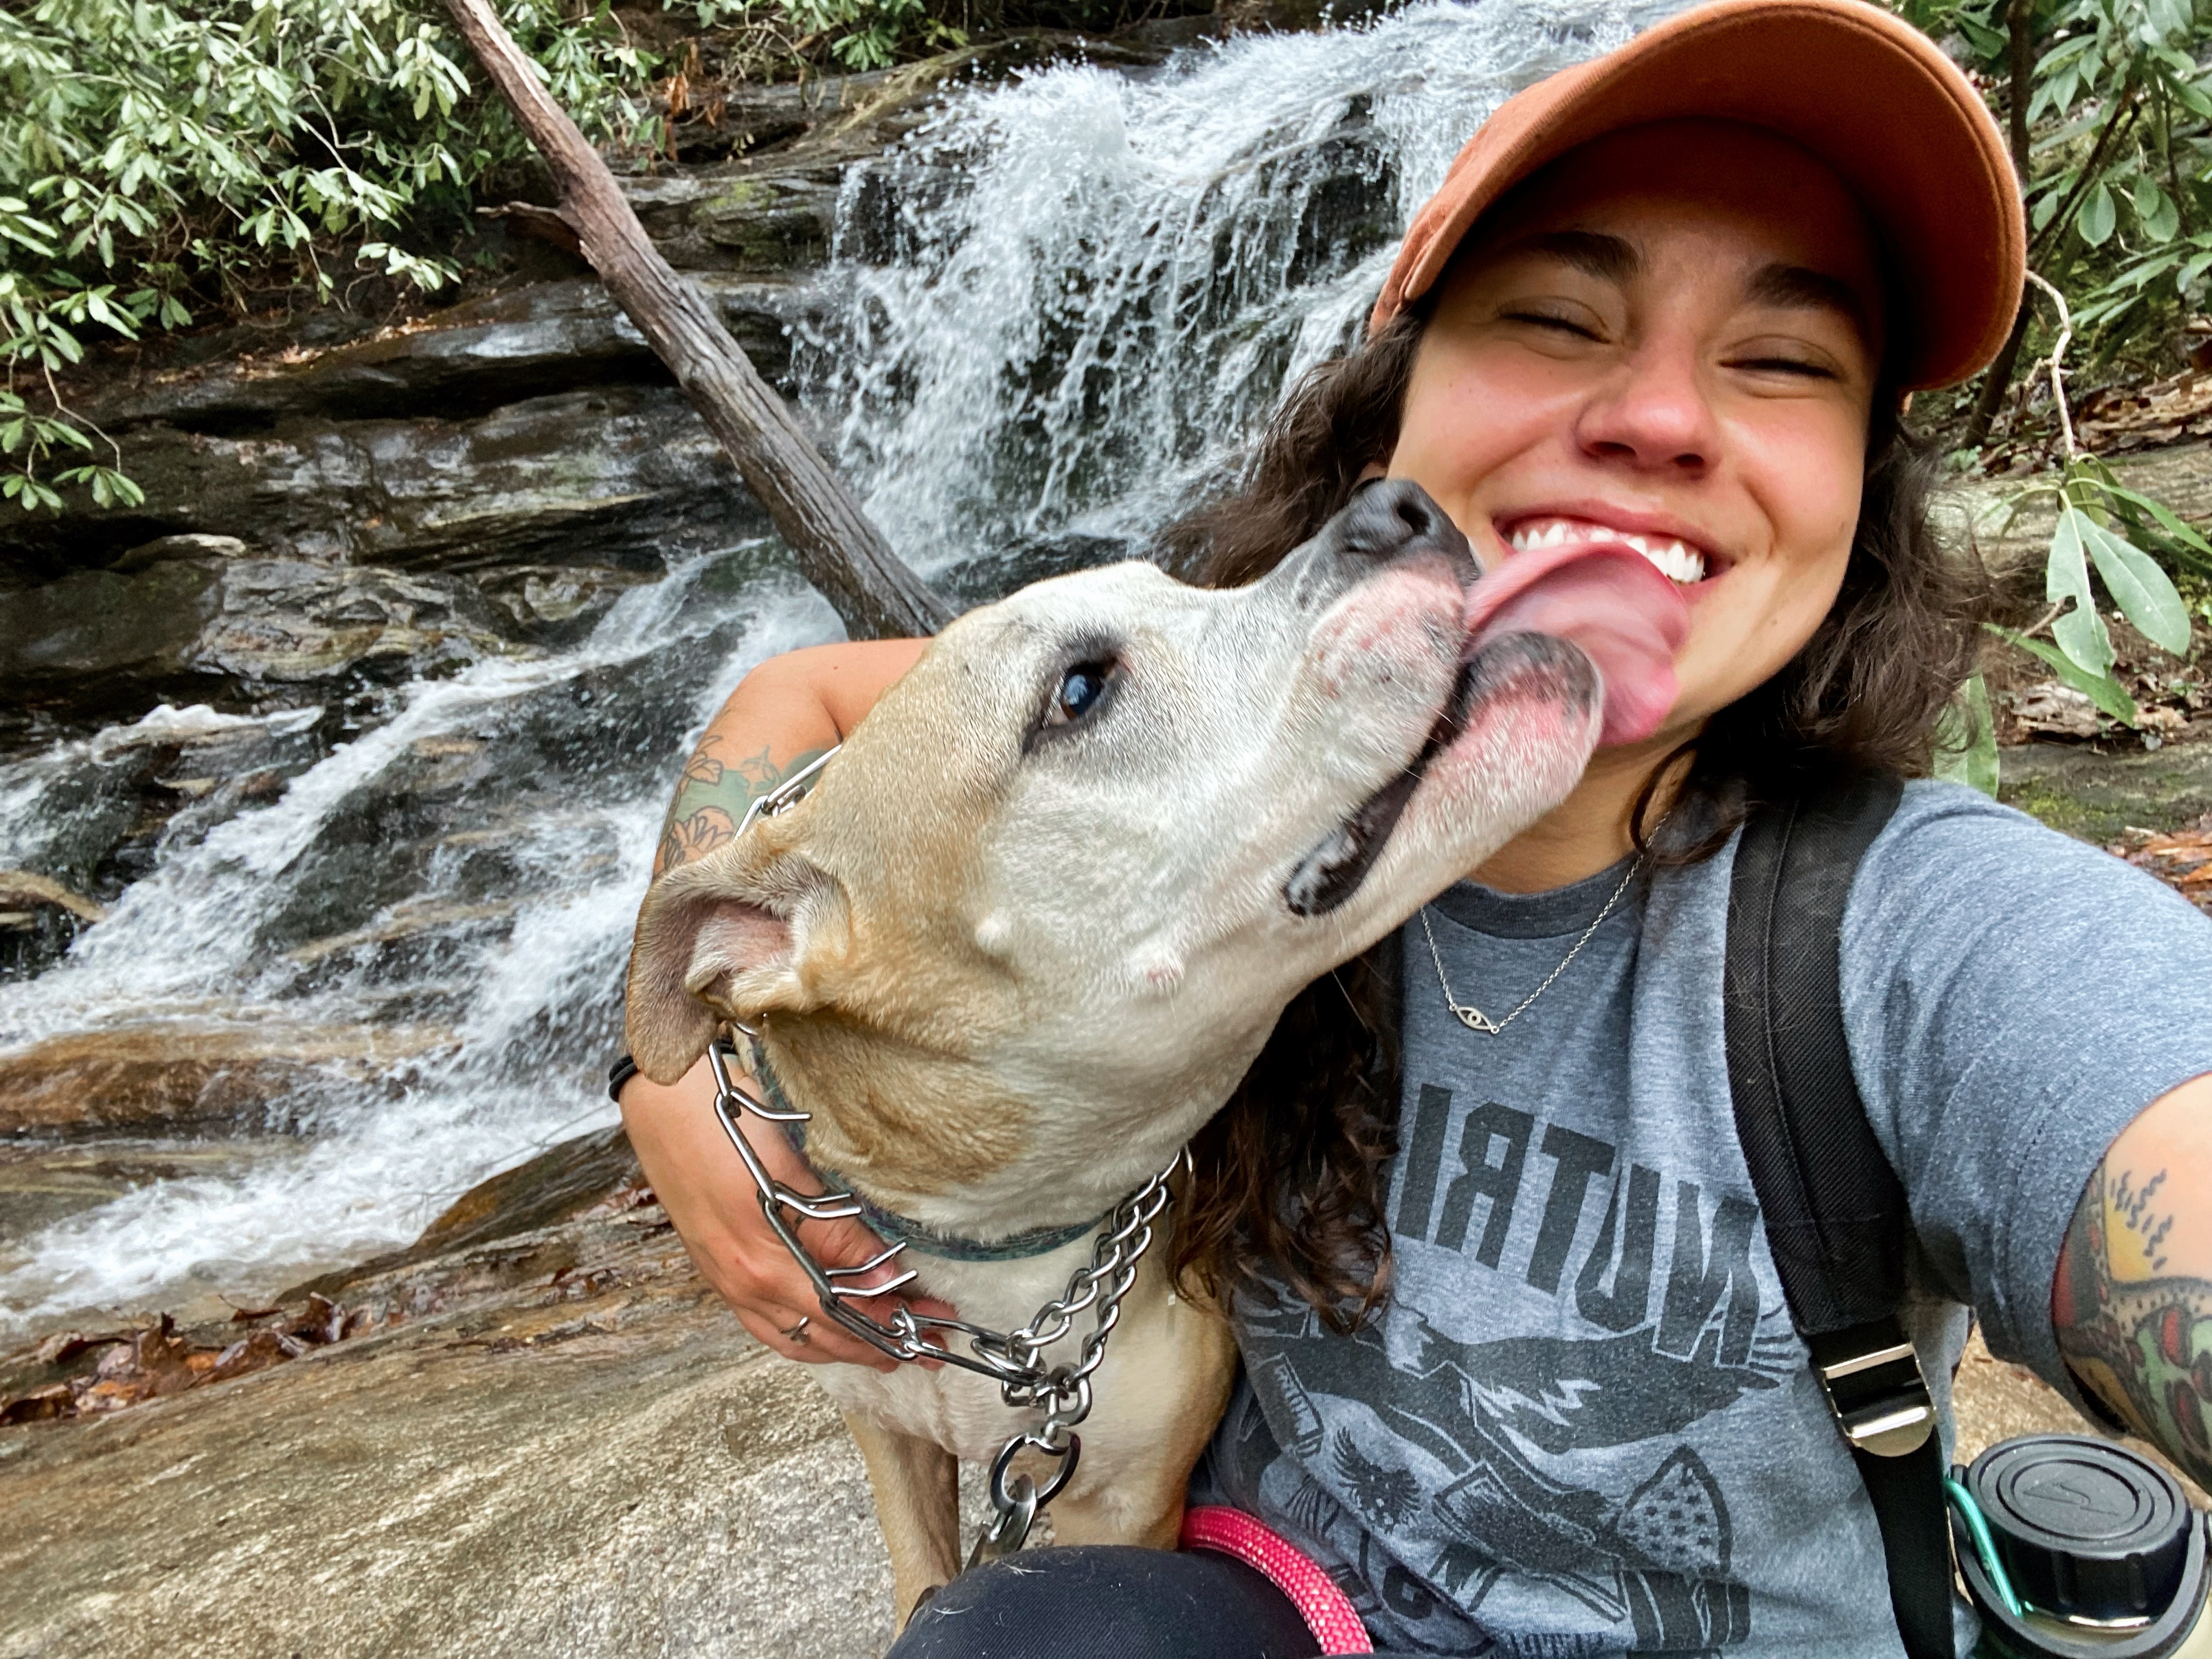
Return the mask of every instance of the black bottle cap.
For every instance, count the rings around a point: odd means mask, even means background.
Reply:
[[[2014,1589],[2023,1601],[2045,1613],[2082,1620],[2116,1621],[2154,1618],[2170,1604],[2182,1577],[2191,1523],[2191,1513],[2179,1484],[2166,1471],[2117,1445],[2079,1436],[2039,1435],[2009,1440],[1981,1454],[1967,1474],[1966,1484],[1986,1520]]]

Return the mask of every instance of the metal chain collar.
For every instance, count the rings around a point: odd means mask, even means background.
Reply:
[[[799,1221],[860,1219],[863,1206],[850,1191],[801,1194],[773,1177],[739,1129],[738,1119],[748,1113],[775,1127],[809,1121],[807,1112],[779,1110],[738,1086],[735,1044],[719,1035],[708,1048],[717,1118],[754,1182],[768,1224],[813,1286],[823,1315],[840,1328],[896,1361],[946,1363],[993,1379],[1009,1408],[1045,1410],[1044,1421],[1009,1438],[992,1462],[988,1489],[995,1513],[976,1540],[969,1566],[1020,1549],[1037,1513],[1064,1489],[1075,1471],[1081,1447],[1076,1431],[1092,1408],[1091,1381],[1170,1197],[1170,1179],[1191,1163],[1188,1148],[1110,1210],[1100,1226],[1088,1264],[1071,1275],[1062,1296],[1042,1304],[1026,1324],[1009,1333],[899,1306],[885,1322],[852,1304],[890,1294],[914,1281],[916,1270],[893,1265],[908,1246],[896,1242],[856,1267],[827,1268],[818,1263],[797,1237]],[[805,794],[837,750],[835,746],[750,805],[738,828],[740,836],[763,817],[780,815]],[[1076,1317],[1093,1310],[1093,1324],[1074,1363],[1047,1367],[1044,1352],[1073,1332]],[[1012,1472],[1012,1459],[1025,1446],[1056,1462],[1058,1466],[1041,1487],[1029,1474]],[[942,1330],[967,1336],[969,1355],[927,1341],[925,1332]],[[881,1271],[891,1275],[879,1284],[859,1284]],[[737,1028],[756,1046],[759,1035],[740,1024]]]

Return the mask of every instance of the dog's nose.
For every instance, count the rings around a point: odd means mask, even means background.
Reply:
[[[1364,485],[1334,523],[1336,550],[1341,556],[1384,562],[1416,550],[1442,551],[1452,559],[1472,562],[1472,552],[1464,536],[1420,486],[1407,479],[1380,479]]]

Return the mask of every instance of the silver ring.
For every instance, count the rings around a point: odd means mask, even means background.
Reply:
[[[803,1346],[811,1342],[807,1328],[811,1322],[811,1316],[803,1316],[793,1326],[781,1330],[780,1334],[795,1346]]]

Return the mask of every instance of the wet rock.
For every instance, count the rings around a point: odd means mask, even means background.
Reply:
[[[0,870],[0,981],[33,977],[59,957],[84,928],[105,918],[105,907],[53,879],[24,871]]]
[[[298,1140],[283,1136],[173,1140],[62,1138],[45,1135],[0,1137],[0,1254],[52,1224],[156,1182],[234,1177],[260,1158],[297,1156]]]
[[[264,1020],[249,1026],[163,1022],[52,1037],[0,1056],[0,1133],[128,1130],[216,1123],[252,1124],[266,1119],[289,1095],[320,1087],[342,1086],[356,1099],[365,1091],[401,1087],[404,1066],[451,1051],[453,1036],[434,1028],[290,1027]]]
[[[0,908],[10,909],[27,908],[58,909],[86,926],[105,919],[106,907],[52,879],[22,871],[0,870]]]
[[[234,537],[198,534],[179,534],[157,538],[124,552],[107,568],[119,574],[135,574],[166,561],[182,559],[216,560],[245,556],[249,550],[246,543]]]
[[[233,360],[117,387],[88,399],[85,410],[120,445],[123,465],[147,492],[143,506],[99,509],[77,501],[63,514],[19,514],[0,524],[0,583],[35,588],[97,566],[109,582],[175,566],[206,588],[218,550],[313,562],[475,571],[504,564],[658,574],[666,556],[764,534],[768,523],[663,367],[595,283],[566,283],[513,291],[454,307],[374,339],[268,358]],[[724,282],[714,286],[726,320],[765,374],[787,369],[788,289],[778,283]],[[595,613],[619,591],[622,577],[526,600],[523,630]],[[21,637],[26,625],[0,616],[0,642]],[[137,653],[157,654],[166,641],[157,637]]]
[[[658,574],[667,555],[726,544],[767,532],[767,522],[689,404],[672,388],[615,385],[523,398],[474,418],[456,418],[441,407],[414,418],[304,419],[249,437],[149,423],[117,434],[125,467],[147,491],[143,507],[20,519],[0,529],[0,553],[27,568],[52,568],[66,558],[107,558],[155,533],[240,535],[264,556],[313,562],[467,570],[500,564],[598,566]],[[11,638],[22,625],[0,621]]]
[[[964,559],[932,577],[933,586],[961,608],[990,603],[1033,581],[1144,556],[1146,550],[1132,538],[1066,532],[1025,538],[1003,550]]]
[[[357,1266],[327,1274],[281,1294],[281,1302],[311,1294],[343,1295],[420,1262],[594,1212],[617,1213],[653,1201],[624,1129],[617,1126],[568,1139],[470,1188],[435,1218],[413,1244]]]
[[[146,687],[175,680],[187,672],[201,629],[221,606],[221,570],[209,562],[165,562],[131,575],[107,571],[80,571],[46,586],[0,594],[0,686],[51,696],[93,691],[100,700],[120,707],[143,699]]]
[[[668,257],[679,266],[754,274],[788,270],[820,262],[828,251],[839,185],[838,171],[832,167],[808,173],[628,180],[625,191]]]
[[[628,385],[673,386],[670,374],[595,279],[522,287],[471,300],[357,341],[234,359],[113,389],[86,410],[111,433],[156,423],[200,434],[243,436],[272,431],[289,419],[375,420],[429,414],[458,420],[532,398],[589,387]],[[763,372],[783,367],[785,290],[779,284],[718,284],[714,291],[727,325]]]
[[[625,591],[664,572],[666,559],[757,539],[771,528],[694,413],[673,389],[631,385],[526,399],[476,419],[308,421],[264,437],[214,436],[153,424],[119,435],[127,465],[149,492],[143,509],[15,521],[0,538],[61,539],[44,550],[18,545],[22,568],[52,567],[64,541],[73,556],[98,556],[102,544],[129,546],[136,574],[80,570],[0,596],[0,694],[23,708],[51,708],[80,720],[118,719],[158,698],[251,708],[276,687],[314,683],[346,696],[367,685],[437,675],[489,655],[567,645],[587,632]],[[252,537],[251,556],[161,557],[161,551],[198,552],[235,530]]]
[[[489,655],[506,654],[514,648],[474,586],[461,580],[373,568],[321,565],[297,560],[240,560],[225,568],[219,607],[189,651],[192,669],[256,684],[326,681],[339,678],[434,677]]]
[[[566,646],[582,637],[629,587],[652,579],[647,572],[609,568],[525,564],[496,567],[482,573],[477,589],[511,619],[514,630],[532,643],[550,647]]]

